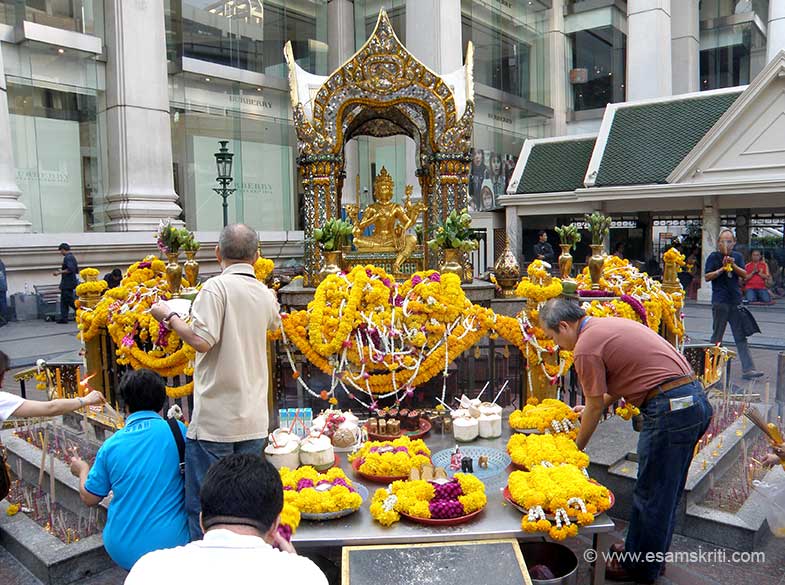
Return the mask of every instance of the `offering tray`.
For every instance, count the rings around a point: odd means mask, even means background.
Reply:
[[[423,518],[411,516],[402,512],[399,513],[401,516],[417,523],[428,526],[452,526],[462,524],[471,520],[482,512],[485,508],[484,507],[471,513],[463,516],[452,518],[443,519]]]
[[[362,502],[358,508],[349,508],[332,512],[318,513],[301,513],[301,518],[305,520],[324,521],[335,519],[350,515],[358,511],[367,500],[369,493],[367,488],[361,484],[352,481],[352,486],[362,498]]]
[[[403,476],[376,476],[364,473],[358,470],[364,461],[363,459],[359,458],[352,461],[352,467],[356,474],[374,483],[389,484],[398,480],[408,480],[408,474]]]
[[[461,446],[460,450],[463,456],[471,457],[473,461],[473,470],[472,475],[481,480],[489,479],[497,476],[505,472],[511,463],[511,457],[505,452],[495,448],[480,446]],[[443,467],[446,471],[449,477],[453,477],[455,473],[459,473],[462,471],[450,469],[450,462],[451,456],[454,452],[454,449],[444,449],[432,455],[432,462],[435,467]],[[488,457],[488,468],[480,468],[478,464],[478,457],[483,456]]]
[[[431,430],[432,426],[429,420],[421,417],[419,420],[419,428],[416,430],[401,430],[401,433],[396,435],[391,435],[375,433],[370,432],[366,422],[365,426],[369,439],[379,441],[392,441],[401,437],[405,436],[412,440],[422,438]]]
[[[512,506],[524,514],[528,514],[528,510],[514,501],[509,490],[509,486],[505,486],[503,490],[503,496],[506,501]],[[615,501],[615,496],[613,492],[608,488],[610,503],[608,510],[614,507]],[[554,516],[551,514],[546,514],[546,518],[550,520],[554,520]],[[599,483],[594,480],[588,480],[591,482],[600,485]]]

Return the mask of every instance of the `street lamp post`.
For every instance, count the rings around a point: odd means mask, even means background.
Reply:
[[[229,184],[233,181],[231,174],[233,158],[234,154],[229,152],[227,147],[228,141],[219,141],[220,147],[219,151],[214,154],[216,161],[218,175],[217,180],[221,186],[213,189],[222,199],[223,215],[223,225],[225,228],[228,224],[228,197],[237,189],[229,188]]]

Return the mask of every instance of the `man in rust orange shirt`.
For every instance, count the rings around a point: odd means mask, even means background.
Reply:
[[[629,554],[620,562],[614,559],[607,564],[606,577],[612,580],[632,580],[642,583],[652,583],[661,572],[664,556],[670,547],[677,506],[682,494],[695,445],[707,428],[713,412],[703,389],[683,355],[651,329],[635,321],[619,318],[590,318],[576,302],[560,298],[550,300],[541,308],[539,318],[545,333],[552,337],[561,349],[574,351],[575,369],[586,400],[576,441],[580,449],[585,448],[607,407],[622,398],[641,409],[642,425],[638,446],[639,468],[633,496],[631,519],[623,551],[634,554],[639,553],[637,562]]]

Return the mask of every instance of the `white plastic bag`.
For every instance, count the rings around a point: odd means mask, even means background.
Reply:
[[[772,533],[776,537],[781,538],[785,537],[785,481],[773,483],[757,480],[752,482],[755,490],[763,496],[766,501],[766,516],[769,527]]]

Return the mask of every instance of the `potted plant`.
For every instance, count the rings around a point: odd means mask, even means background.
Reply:
[[[466,210],[458,211],[452,210],[443,222],[438,222],[434,234],[434,238],[427,242],[430,249],[436,251],[440,249],[444,251],[444,263],[439,270],[444,273],[455,273],[464,281],[464,269],[461,262],[463,254],[477,249],[479,245],[474,231],[471,227],[471,217]]]
[[[575,223],[567,225],[554,227],[559,237],[560,241],[560,247],[562,252],[558,259],[560,273],[562,280],[569,280],[573,264],[573,258],[569,251],[575,249],[577,243],[581,241],[581,235]]]
[[[319,246],[324,256],[324,264],[317,277],[317,281],[320,282],[329,274],[337,274],[341,272],[341,249],[348,243],[352,233],[352,223],[341,219],[331,218],[320,228],[314,229],[313,239]]]
[[[590,246],[592,250],[592,255],[589,262],[589,271],[592,284],[591,285],[592,290],[599,290],[604,262],[603,249],[603,241],[608,234],[612,221],[610,217],[598,212],[594,212],[591,214],[586,214],[586,218],[592,238],[592,243]]]

